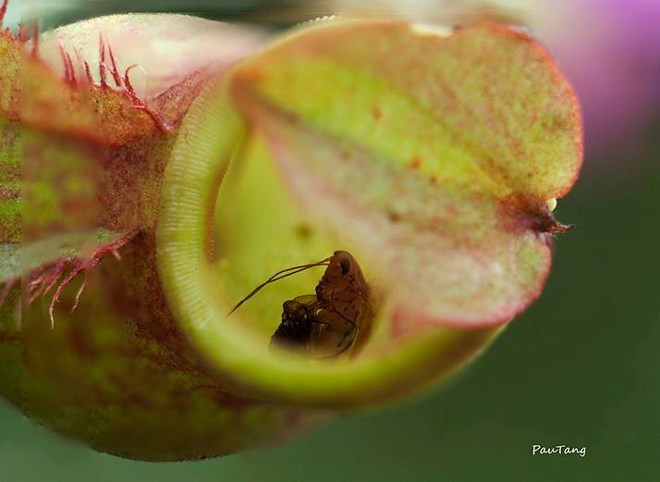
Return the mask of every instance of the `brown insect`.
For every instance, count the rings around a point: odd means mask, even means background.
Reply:
[[[330,257],[314,263],[287,268],[276,273],[256,288],[235,306],[229,314],[233,312],[265,286],[271,283],[316,266],[328,266],[315,289],[315,294],[298,296],[283,303],[282,321],[271,338],[270,346],[286,347],[316,358],[331,358],[348,352],[365,339],[371,328],[372,311],[369,302],[369,289],[358,263],[352,255],[345,251],[337,251]]]

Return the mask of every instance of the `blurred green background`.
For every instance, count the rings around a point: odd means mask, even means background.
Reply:
[[[637,112],[635,129],[626,131],[628,117],[613,117],[604,128],[601,117],[590,110],[589,90],[577,83],[579,94],[584,93],[587,134],[585,170],[575,189],[558,205],[558,219],[578,226],[557,241],[552,273],[540,300],[521,316],[479,361],[450,383],[399,405],[344,415],[283,446],[194,463],[140,463],[99,454],[37,426],[8,405],[0,401],[0,482],[83,481],[335,481],[660,481],[660,267],[660,134],[657,66],[633,72],[643,86],[649,74],[655,89]],[[279,27],[298,17],[329,8],[328,2],[314,7],[274,2],[227,3],[208,1],[159,3],[157,9],[201,13],[208,17],[264,21]],[[26,1],[45,24],[53,25],[109,11],[152,10],[156,2],[85,2],[83,7],[71,2]],[[586,447],[586,456],[570,455],[532,456],[533,445]],[[608,111],[640,100],[626,102],[624,90]],[[659,49],[648,58],[660,62]],[[567,71],[583,82],[583,73]],[[594,80],[608,72],[594,72]],[[575,43],[573,31],[564,32]],[[19,16],[14,2],[12,18]],[[556,37],[547,37],[551,48]],[[608,9],[618,2],[604,2]],[[625,138],[615,136],[625,130]]]

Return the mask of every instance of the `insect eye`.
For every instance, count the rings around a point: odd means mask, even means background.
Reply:
[[[347,274],[351,268],[351,264],[349,259],[348,258],[344,258],[340,260],[340,265],[342,273],[343,274]]]

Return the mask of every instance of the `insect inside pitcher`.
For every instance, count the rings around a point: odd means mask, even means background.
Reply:
[[[298,351],[315,358],[332,358],[351,351],[365,339],[371,327],[371,310],[369,302],[369,289],[358,263],[352,255],[345,251],[336,251],[332,256],[317,262],[288,268],[280,271],[258,286],[231,310],[230,315],[245,302],[268,284],[317,266],[327,267],[313,294],[299,296],[284,302],[281,322],[271,338],[270,346],[285,347]]]

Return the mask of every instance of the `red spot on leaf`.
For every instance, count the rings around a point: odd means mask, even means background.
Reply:
[[[422,160],[420,156],[416,156],[412,158],[409,164],[409,167],[412,169],[416,170],[420,168],[422,164]]]
[[[395,223],[397,223],[401,221],[401,217],[397,212],[393,211],[388,211],[387,214],[387,216],[390,222]]]

